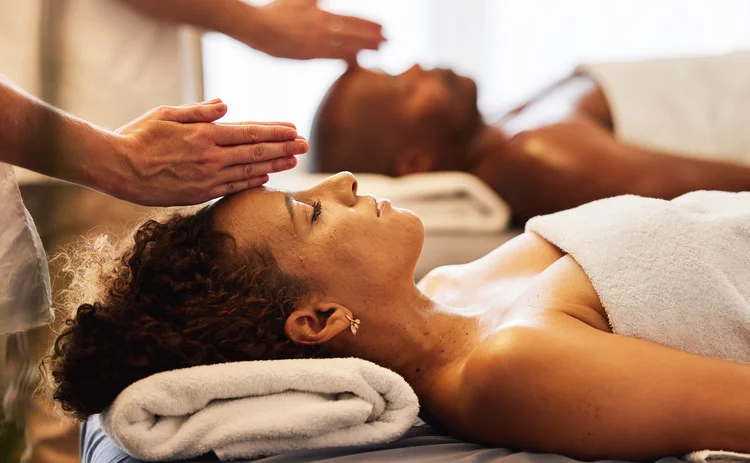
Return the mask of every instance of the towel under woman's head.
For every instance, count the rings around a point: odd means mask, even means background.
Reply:
[[[361,359],[347,358],[239,362],[195,367],[156,374],[126,388],[102,415],[102,422],[108,434],[128,453],[140,459],[154,461],[189,458],[213,452],[222,460],[257,457],[296,450],[387,442],[399,438],[415,423],[419,408],[417,397],[406,381],[396,373]]]

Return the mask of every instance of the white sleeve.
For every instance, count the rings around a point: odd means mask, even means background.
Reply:
[[[703,158],[720,159],[750,164],[750,132],[746,128],[750,122],[750,50],[715,56],[664,59],[630,62],[587,64],[577,70],[595,79],[606,95],[614,123],[616,136],[622,141],[654,149]]]
[[[55,318],[51,303],[51,290],[47,258],[33,220],[24,206],[11,166],[0,163],[0,335],[23,331],[49,323]]]

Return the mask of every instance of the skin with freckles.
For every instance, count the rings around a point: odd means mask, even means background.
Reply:
[[[342,172],[309,190],[288,193],[259,188],[221,199],[211,210],[212,227],[232,235],[241,249],[267,243],[283,270],[310,283],[314,295],[286,317],[284,334],[296,344],[324,346],[332,355],[361,357],[398,372],[409,382],[419,396],[424,419],[458,437],[488,445],[564,454],[581,459],[651,459],[707,448],[750,452],[747,432],[750,416],[746,393],[750,385],[749,366],[691,354],[611,332],[605,312],[588,278],[576,261],[534,233],[525,233],[473,263],[437,269],[416,284],[412,278],[423,240],[423,227],[414,214],[358,193],[355,176]],[[359,331],[352,335],[348,317],[360,320]]]
[[[240,246],[265,242],[271,246],[282,268],[293,268],[296,274],[311,275],[312,283],[324,293],[341,293],[341,287],[350,289],[339,302],[356,306],[363,304],[368,296],[362,293],[363,287],[354,283],[365,277],[368,282],[367,289],[385,290],[411,278],[420,253],[423,237],[422,223],[412,212],[385,204],[379,216],[376,201],[372,196],[357,196],[355,183],[334,179],[310,190],[292,193],[263,189],[231,196],[215,206],[215,219],[231,232]],[[343,269],[358,269],[357,274],[347,274]],[[346,175],[337,178],[349,180]]]
[[[342,350],[351,348],[337,334],[350,328],[345,315],[352,315],[366,323],[371,318],[350,308],[377,306],[380,313],[396,309],[405,293],[414,298],[420,297],[412,276],[422,247],[423,231],[421,222],[412,212],[384,204],[378,217],[378,206],[372,196],[356,196],[356,185],[351,175],[341,174],[310,190],[291,193],[262,189],[245,192],[226,198],[214,206],[213,216],[218,230],[230,233],[240,247],[260,243],[269,244],[282,269],[292,269],[292,273],[305,278],[315,290],[316,297],[293,315],[287,323],[289,333],[300,333],[302,343],[328,342],[331,349],[339,343]],[[405,321],[396,316],[380,317],[374,311],[370,317],[382,320],[388,330],[397,329]],[[358,339],[381,338],[376,330],[368,329],[358,334]],[[378,355],[375,342],[358,345],[372,355]]]

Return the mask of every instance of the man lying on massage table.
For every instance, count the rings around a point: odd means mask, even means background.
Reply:
[[[493,124],[484,121],[477,108],[477,87],[472,80],[444,69],[424,71],[418,65],[397,76],[360,68],[350,69],[334,83],[318,109],[311,136],[311,163],[315,171],[333,173],[345,170],[398,176],[416,172],[450,170],[472,172],[494,188],[521,219],[572,207],[597,199],[628,193],[667,199],[695,190],[750,191],[750,131],[746,130],[749,119],[750,50],[722,56],[580,66],[573,76],[555,84]]]
[[[328,356],[362,358],[393,370],[406,379],[419,398],[425,420],[455,436],[485,445],[561,454],[580,459],[648,460],[707,448],[750,453],[750,277],[750,193],[695,192],[670,201],[628,196],[607,199],[529,221],[526,232],[474,263],[437,269],[415,285],[413,275],[424,237],[421,221],[411,212],[357,193],[356,178],[343,172],[308,190],[288,193],[259,188],[229,196],[203,210],[141,225],[119,258],[99,242],[90,255],[80,254],[72,316],[57,340],[48,366],[54,379],[54,399],[80,420],[106,409],[121,391],[136,381],[162,371],[223,362]],[[95,275],[98,268],[104,272],[92,281],[79,278]]]

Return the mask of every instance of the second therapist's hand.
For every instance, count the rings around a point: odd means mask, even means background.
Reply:
[[[290,169],[297,165],[295,156],[308,151],[307,141],[298,136],[294,124],[278,122],[215,123],[228,109],[219,99],[201,103],[155,109],[117,130],[115,159],[100,160],[96,166],[97,187],[113,196],[138,204],[152,206],[170,206],[196,204],[222,196],[262,185],[268,181],[268,174]]]
[[[295,59],[333,58],[355,62],[357,53],[363,49],[377,50],[385,40],[382,31],[382,25],[356,17],[332,14],[318,8],[316,0],[277,0],[267,5],[256,9],[254,13],[258,29],[248,30],[253,36],[253,40],[247,40],[249,45],[272,56]]]

